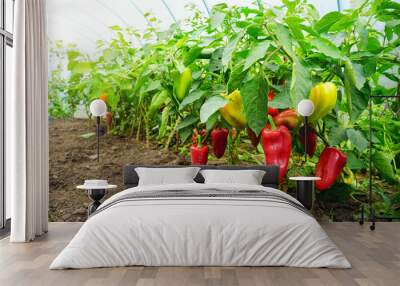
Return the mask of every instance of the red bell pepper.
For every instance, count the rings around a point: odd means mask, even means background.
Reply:
[[[262,137],[262,146],[264,151],[265,157],[265,161],[267,165],[276,165],[280,167],[279,174],[279,179],[281,183],[284,180],[288,167],[291,151],[292,138],[289,130],[286,126],[282,125],[276,128],[271,118],[270,119],[271,125],[268,124],[262,131],[261,135]]]
[[[274,122],[276,125],[277,126],[285,125],[287,128],[292,129],[296,127],[299,123],[300,120],[299,119],[297,112],[293,109],[286,109],[274,117],[273,118]]]
[[[307,148],[306,153],[311,157],[313,156],[316,150],[317,142],[317,134],[314,128],[309,123],[307,130]],[[299,139],[304,149],[305,147],[305,128],[303,125],[299,130]]]
[[[258,136],[254,133],[254,131],[248,127],[247,128],[247,133],[249,138],[251,142],[254,147],[257,147],[260,141],[261,136],[261,132]]]
[[[347,160],[346,156],[343,152],[336,148],[332,147],[326,147],[321,154],[315,170],[315,176],[322,179],[316,182],[316,188],[321,191],[328,189],[329,187],[333,185],[337,178],[340,174],[346,164]]]
[[[276,108],[268,107],[268,114],[272,116],[275,116],[279,114],[279,110]],[[268,94],[268,100],[269,102],[273,100],[275,95],[273,91],[271,89]]]
[[[228,130],[225,128],[214,128],[211,133],[211,143],[213,148],[213,152],[214,154],[217,158],[221,158],[224,154],[227,146]]]
[[[207,164],[208,158],[208,154],[209,150],[207,145],[203,145],[202,142],[202,136],[196,131],[198,130],[194,130],[194,135],[197,139],[197,143],[193,142],[192,146],[190,148],[190,152],[192,165],[203,165]]]

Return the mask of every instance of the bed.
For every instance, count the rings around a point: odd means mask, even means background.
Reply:
[[[125,190],[107,199],[91,217],[86,221],[73,239],[50,265],[50,269],[108,267],[140,265],[149,266],[273,266],[351,268],[350,263],[313,217],[299,202],[289,195],[278,190],[278,179],[279,169],[274,166],[253,166],[249,167],[229,166],[199,166],[203,170],[209,169],[228,170],[260,170],[265,171],[260,185],[205,183],[202,175],[198,172],[193,183],[138,186],[139,179],[136,167],[150,167],[129,165],[125,167],[123,173]],[[163,168],[172,166],[159,166]]]

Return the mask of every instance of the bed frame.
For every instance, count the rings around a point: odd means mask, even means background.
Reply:
[[[278,189],[279,183],[279,167],[271,165],[267,166],[260,165],[252,166],[227,166],[205,165],[201,165],[200,168],[203,169],[231,170],[262,170],[266,172],[264,176],[262,181],[262,185],[266,187],[270,187]],[[123,179],[124,189],[135,187],[138,186],[139,178],[135,170],[136,167],[166,168],[176,168],[189,167],[184,165],[126,165],[123,169]],[[204,179],[200,173],[194,179],[198,183],[204,183]]]

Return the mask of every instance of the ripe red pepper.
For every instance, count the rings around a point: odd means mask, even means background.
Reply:
[[[291,151],[292,138],[289,130],[286,126],[282,125],[276,128],[273,123],[272,119],[270,119],[272,126],[268,125],[263,129],[261,134],[262,140],[262,146],[264,151],[265,157],[265,161],[267,165],[276,165],[280,167],[279,175],[279,179],[281,183],[284,180],[287,170],[290,157]]]
[[[225,128],[214,128],[211,133],[211,143],[213,148],[213,152],[214,154],[217,158],[221,158],[224,154],[225,150],[227,146],[228,130]]]
[[[261,133],[257,136],[251,128],[247,127],[247,133],[249,138],[251,142],[254,147],[257,147],[260,141],[261,135]]]
[[[207,145],[203,145],[202,142],[202,136],[196,131],[198,130],[194,130],[194,135],[196,139],[197,137],[197,143],[193,142],[192,146],[190,148],[190,152],[192,165],[203,165],[207,164],[208,159],[208,155],[209,149]]]
[[[347,160],[346,156],[343,152],[336,148],[332,147],[326,147],[321,154],[315,170],[315,176],[322,179],[316,182],[316,188],[321,191],[328,189],[334,183],[346,164]]]
[[[277,126],[285,125],[287,128],[292,129],[296,127],[299,123],[300,120],[299,119],[297,112],[293,109],[286,109],[274,117],[273,118],[274,122],[276,125]]]
[[[268,114],[272,116],[275,116],[279,114],[279,110],[276,108],[268,107]],[[273,91],[271,89],[268,94],[268,100],[269,102],[272,101],[275,95]]]
[[[309,124],[307,130],[307,148],[306,153],[311,157],[313,156],[316,150],[317,142],[317,134],[315,130],[312,125]],[[303,125],[299,130],[299,139],[304,149],[305,147],[305,129]]]

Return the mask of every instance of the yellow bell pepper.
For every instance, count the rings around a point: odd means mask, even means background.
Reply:
[[[320,83],[314,86],[311,90],[310,99],[314,104],[314,112],[310,118],[310,122],[314,122],[321,118],[325,116],[335,107],[337,98],[337,88],[335,84],[331,82],[326,82],[324,83]]]
[[[219,110],[222,116],[231,126],[236,128],[239,129],[243,129],[246,127],[247,123],[246,116],[245,118],[244,108],[241,96],[239,90],[234,90],[231,94],[227,95],[221,95],[229,101],[226,105]]]

